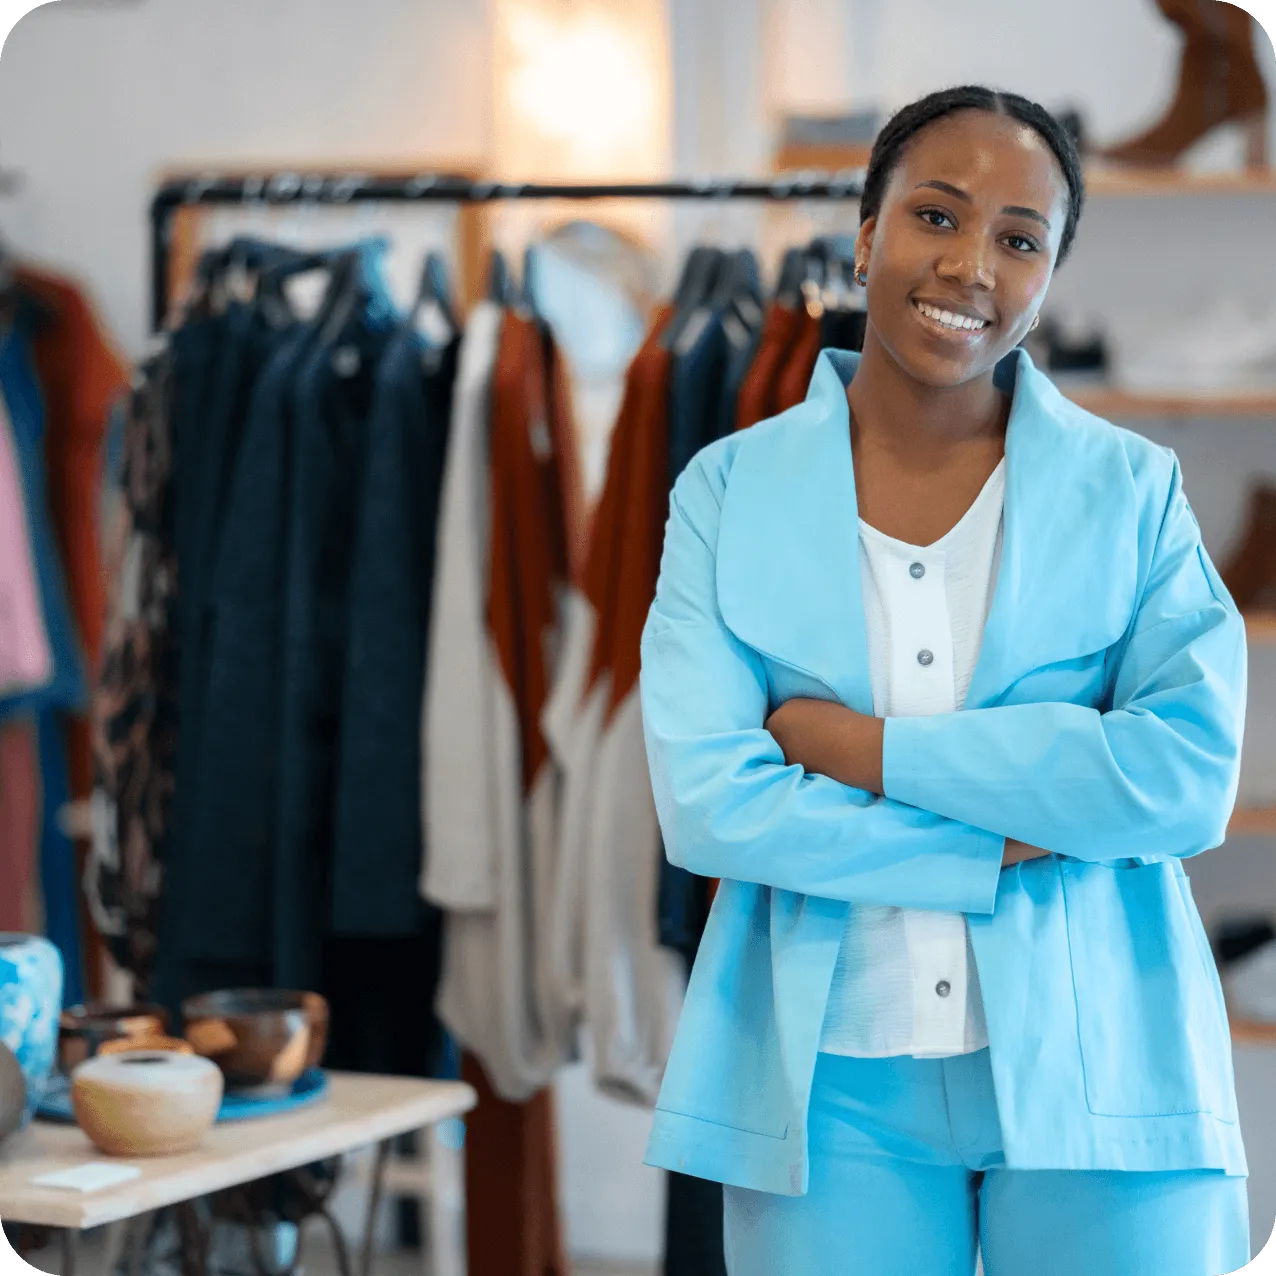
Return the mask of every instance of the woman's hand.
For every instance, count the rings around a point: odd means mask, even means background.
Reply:
[[[882,790],[882,752],[884,720],[855,712],[838,703],[814,699],[796,698],[784,703],[771,714],[764,724],[780,747],[788,764],[801,765],[807,772],[826,776],[849,786],[880,794]]]
[[[1024,843],[1010,838],[1006,838],[1002,861],[1002,869],[1029,860],[1044,857],[1052,853],[1041,848]]]

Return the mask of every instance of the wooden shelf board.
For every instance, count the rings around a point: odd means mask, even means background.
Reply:
[[[1276,643],[1276,611],[1265,610],[1246,613],[1245,618],[1247,637],[1251,644],[1271,644]]]
[[[1059,387],[1067,397],[1085,409],[1105,418],[1151,417],[1156,418],[1276,417],[1276,390],[1197,393],[1152,393],[1105,386],[1069,386]]]
[[[1276,835],[1276,805],[1267,807],[1235,808],[1228,829],[1229,835]]]
[[[1087,194],[1097,198],[1130,198],[1270,196],[1276,195],[1276,168],[1269,167],[1218,173],[1195,173],[1176,168],[1129,168],[1092,162],[1086,168]],[[861,144],[843,145],[828,143],[786,143],[775,153],[773,167],[776,172],[832,172],[866,167],[870,148]]]
[[[1233,1044],[1276,1046],[1276,1023],[1256,1021],[1233,1016],[1229,1019]]]

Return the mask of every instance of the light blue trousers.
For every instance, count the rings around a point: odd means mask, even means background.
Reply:
[[[987,1049],[947,1060],[862,1059],[820,1054],[810,1108],[810,1191],[804,1197],[787,1197],[730,1187],[724,1189],[726,1257],[729,1276],[974,1276],[978,1247],[986,1276],[1216,1276],[1242,1268],[1250,1259],[1246,1180],[1216,1172],[1018,1171],[1005,1168]]]

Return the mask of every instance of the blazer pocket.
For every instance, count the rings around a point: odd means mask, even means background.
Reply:
[[[1173,860],[1121,867],[1061,859],[1061,867],[1083,1073],[1088,1107],[1095,1116],[1146,1117],[1207,1113],[1227,1122],[1236,1120],[1228,1032],[1216,975],[1198,936],[1199,918],[1180,868]]]

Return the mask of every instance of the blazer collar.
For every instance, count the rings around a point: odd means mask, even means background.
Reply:
[[[825,349],[818,360],[805,403],[745,433],[732,464],[722,508],[716,569],[719,606],[724,622],[749,647],[823,682],[842,702],[863,713],[873,710],[859,567],[859,530],[846,391],[859,362],[858,354]],[[985,635],[966,703],[971,709],[996,703],[1029,670],[1102,650],[1122,636],[1133,610],[1137,574],[1135,489],[1117,432],[1070,405],[1022,350],[1015,350],[997,367],[997,383],[1013,394],[1006,444],[1006,489],[1002,555]]]

